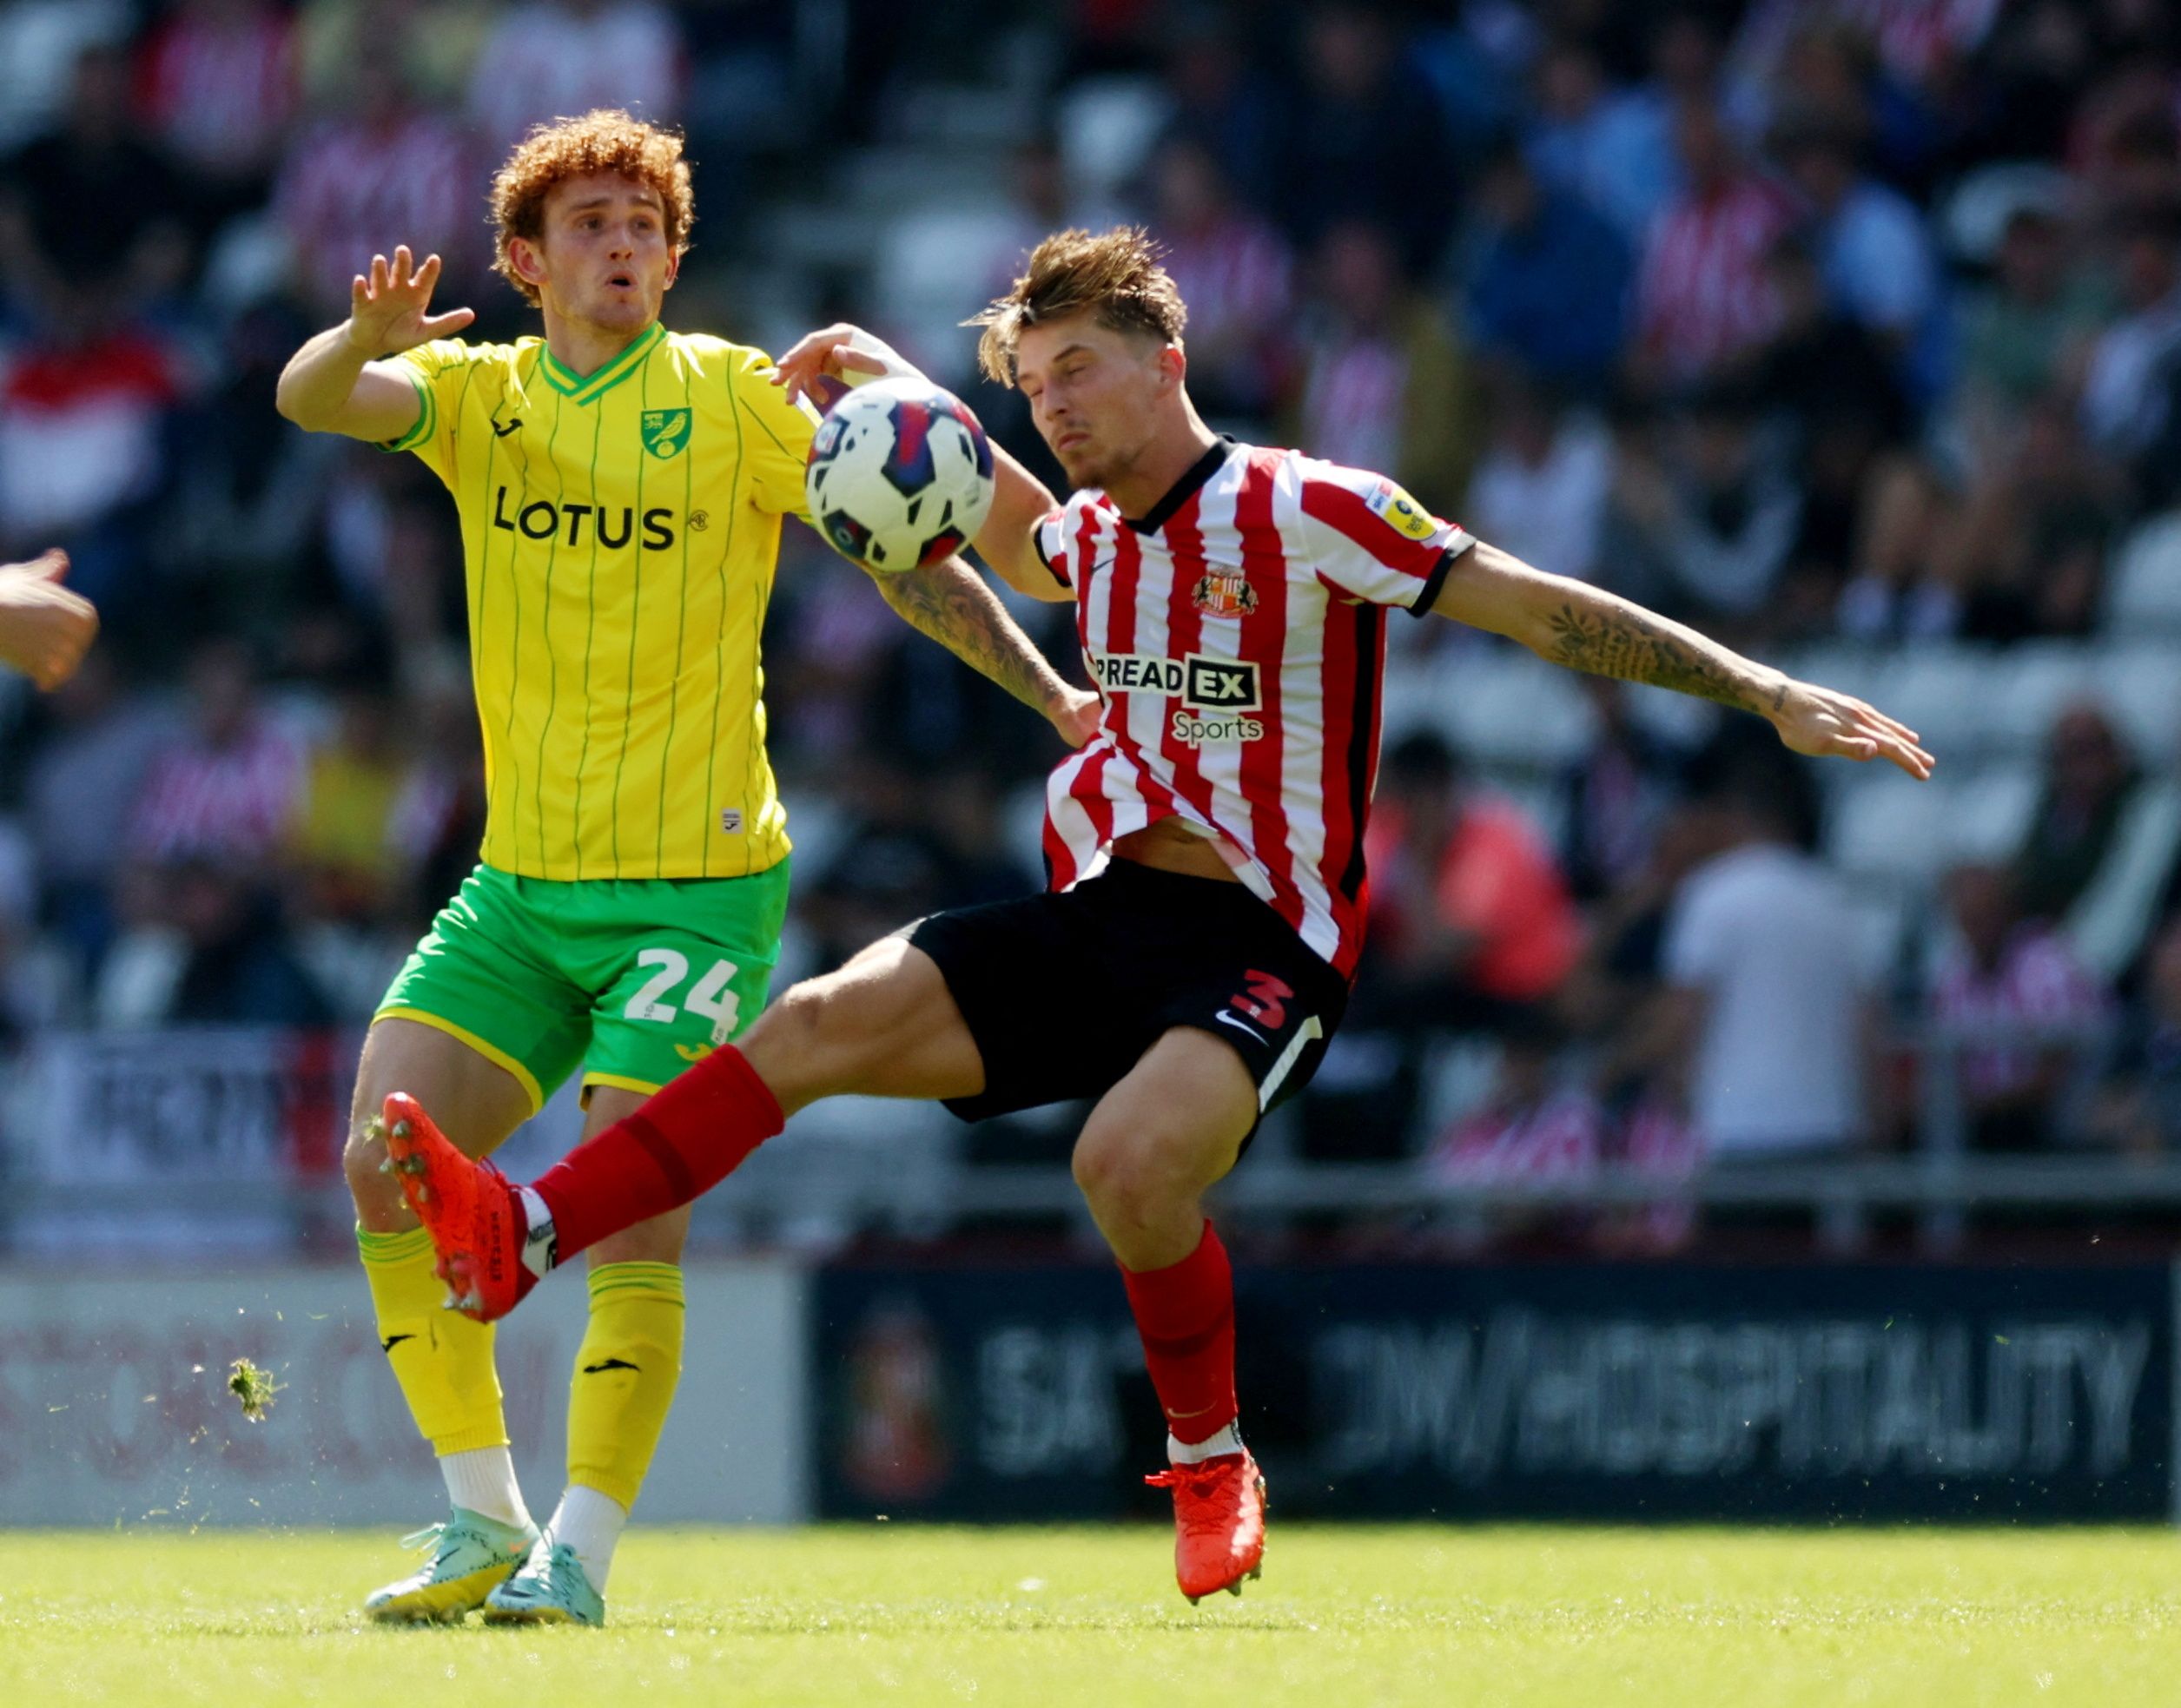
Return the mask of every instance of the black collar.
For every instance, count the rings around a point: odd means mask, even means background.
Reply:
[[[1162,528],[1186,501],[1200,490],[1226,462],[1236,445],[1232,436],[1222,433],[1142,519],[1122,518],[1127,526],[1140,534],[1154,532]]]

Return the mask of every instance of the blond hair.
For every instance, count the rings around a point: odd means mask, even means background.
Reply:
[[[1174,282],[1160,263],[1161,251],[1142,228],[1123,225],[1097,234],[1075,228],[1047,238],[1029,254],[1026,271],[1006,293],[964,324],[983,327],[977,354],[982,373],[996,382],[1011,386],[1015,381],[1017,346],[1022,328],[1089,310],[1098,324],[1115,331],[1145,334],[1167,343],[1180,343],[1187,311]]]
[[[690,170],[680,135],[638,121],[624,110],[602,109],[531,129],[495,175],[491,190],[492,214],[497,228],[495,268],[534,307],[541,301],[539,289],[515,272],[510,245],[518,237],[535,242],[543,237],[545,206],[551,191],[564,181],[596,174],[615,174],[644,184],[661,198],[666,241],[674,254],[684,252],[694,214]]]

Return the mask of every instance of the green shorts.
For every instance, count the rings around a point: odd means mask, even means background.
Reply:
[[[740,1032],[762,1011],[777,958],[790,886],[787,861],[762,874],[733,879],[556,880],[518,877],[481,864],[470,874],[394,979],[373,1019],[399,1018],[431,1025],[456,1037],[518,1078],[538,1108],[580,1064],[585,1099],[600,1084],[650,1094]]]

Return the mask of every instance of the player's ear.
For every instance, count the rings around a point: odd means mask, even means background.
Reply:
[[[663,289],[671,289],[677,280],[680,265],[684,251],[678,247],[670,249]]]
[[[532,240],[522,237],[513,237],[509,240],[508,253],[511,267],[522,280],[533,286],[541,286],[546,280],[541,247]]]
[[[1160,347],[1155,359],[1161,378],[1171,388],[1178,389],[1186,380],[1186,361],[1185,351],[1179,343],[1170,342]]]

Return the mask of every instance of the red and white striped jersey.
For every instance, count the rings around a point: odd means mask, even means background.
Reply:
[[[1367,894],[1363,839],[1377,770],[1385,606],[1427,610],[1454,558],[1472,542],[1462,529],[1429,515],[1390,479],[1299,454],[1220,441],[1146,518],[1128,520],[1102,491],[1081,491],[1041,520],[1034,537],[1048,568],[1075,593],[1078,632],[1092,680],[1106,699],[1100,735],[1057,767],[1048,782],[1044,843],[1052,887],[1063,890],[1101,869],[1114,839],[1173,816],[1213,841],[1241,880],[1343,975],[1352,975],[1363,939]]]

